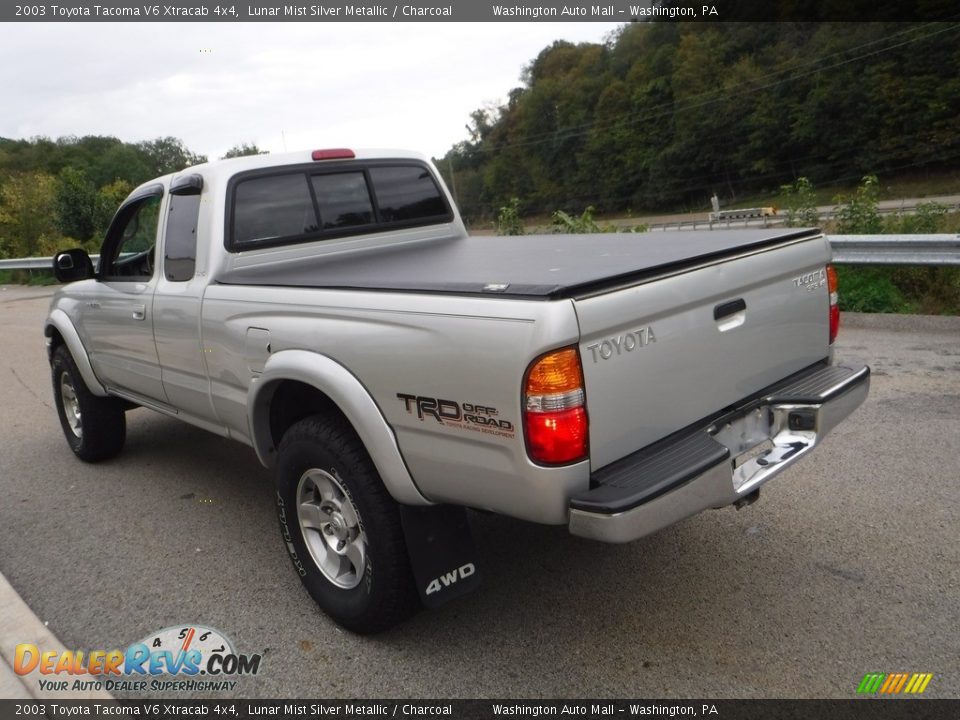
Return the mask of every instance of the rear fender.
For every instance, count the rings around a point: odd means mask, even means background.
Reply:
[[[402,458],[392,430],[375,402],[361,382],[343,366],[326,356],[303,350],[286,350],[270,355],[261,374],[252,381],[248,392],[247,413],[253,446],[261,462],[267,467],[272,467],[276,460],[276,451],[270,427],[270,404],[277,389],[283,381],[292,380],[313,386],[327,396],[344,414],[360,438],[371,457],[388,491],[396,501],[410,505],[427,505],[431,504],[418,490]]]

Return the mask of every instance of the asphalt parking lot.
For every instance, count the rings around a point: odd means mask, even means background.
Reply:
[[[235,694],[244,697],[851,697],[866,672],[930,672],[927,697],[960,697],[960,318],[847,317],[839,338],[839,356],[866,360],[874,370],[870,399],[809,458],[765,487],[760,502],[745,509],[710,511],[631,545],[610,546],[573,538],[565,530],[479,514],[472,517],[485,580],[479,592],[377,637],[363,638],[341,631],[321,614],[301,586],[281,544],[273,509],[271,480],[250,449],[145,410],[129,412],[127,448],[119,458],[99,465],[83,465],[66,448],[53,406],[41,328],[51,289],[5,287],[0,293],[0,571],[67,648],[100,649],[123,647],[160,628],[196,622],[222,630],[242,653],[264,653],[259,675],[241,681]]]

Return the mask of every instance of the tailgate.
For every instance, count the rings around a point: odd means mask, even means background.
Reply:
[[[574,300],[581,332],[580,349],[585,380],[590,432],[590,460],[594,471],[719,411],[828,356],[829,298],[823,269],[830,256],[828,242],[820,235],[805,239],[789,239],[781,245],[728,257],[624,288]]]

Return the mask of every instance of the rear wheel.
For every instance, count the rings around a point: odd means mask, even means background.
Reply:
[[[310,595],[331,618],[348,629],[361,634],[384,630],[415,613],[419,605],[402,530],[398,506],[386,490],[365,448],[345,419],[314,416],[294,424],[286,431],[278,449],[277,476],[277,502],[281,532],[294,566]]]
[[[93,395],[85,384],[73,358],[64,344],[55,350],[51,360],[52,381],[55,401],[61,425],[66,439],[72,451],[81,459],[89,463],[114,457],[122,450],[125,440],[126,424],[123,404],[118,399]]]

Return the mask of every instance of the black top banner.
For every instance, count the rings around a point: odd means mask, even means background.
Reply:
[[[240,2],[232,0],[177,0],[156,4],[126,0],[65,0],[61,3],[37,2],[0,6],[0,20],[7,22],[415,22],[471,21],[537,22],[796,22],[947,21],[960,19],[960,12],[955,0],[872,1],[868,0],[677,0],[599,0],[596,4],[571,1],[542,0],[538,2],[507,0],[415,0],[410,3],[364,0],[345,2],[341,0],[314,0],[283,2],[276,0],[255,0]]]

